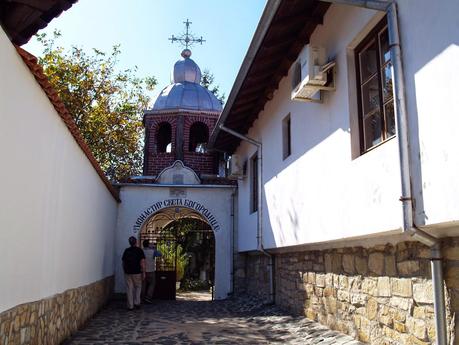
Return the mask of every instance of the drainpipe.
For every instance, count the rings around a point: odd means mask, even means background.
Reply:
[[[441,246],[439,240],[418,228],[415,223],[413,213],[414,207],[411,186],[411,168],[410,163],[409,140],[408,114],[406,106],[404,76],[400,45],[397,10],[395,2],[391,2],[387,8],[388,27],[391,58],[393,65],[394,90],[396,105],[395,107],[397,120],[400,168],[401,178],[401,187],[402,195],[400,199],[402,203],[403,213],[403,231],[407,233],[420,242],[431,248],[431,261],[432,279],[434,298],[434,308],[436,328],[436,345],[447,345],[447,334],[444,290],[443,271],[441,256]]]
[[[234,294],[235,276],[235,192],[234,189],[231,195],[231,250],[232,258],[231,279],[231,289],[230,294],[232,295]]]
[[[240,139],[248,142],[253,145],[257,147],[257,174],[258,172],[257,181],[257,250],[268,258],[269,262],[268,267],[269,267],[270,303],[274,303],[274,290],[273,267],[273,261],[274,259],[272,255],[265,251],[263,244],[263,239],[262,222],[263,218],[262,197],[262,171],[263,167],[262,160],[262,143],[239,133],[231,129],[226,127],[220,123],[219,128],[224,131]]]
[[[381,11],[386,12],[387,16],[391,60],[393,67],[393,78],[397,132],[399,152],[401,183],[401,189],[402,195],[399,200],[402,202],[403,216],[402,231],[431,248],[431,257],[432,279],[434,298],[434,307],[436,327],[436,345],[447,345],[446,317],[445,306],[443,272],[441,257],[441,247],[438,239],[423,231],[416,226],[414,221],[413,212],[414,207],[411,186],[411,173],[409,147],[408,115],[406,105],[404,76],[400,45],[397,10],[396,2],[389,2],[373,0],[321,0],[327,2],[356,6]]]

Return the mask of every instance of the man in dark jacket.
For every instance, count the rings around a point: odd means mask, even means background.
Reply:
[[[130,247],[125,249],[122,258],[124,272],[127,290],[127,304],[128,310],[133,310],[134,308],[140,308],[140,298],[142,285],[142,281],[145,277],[145,256],[143,250],[136,246],[137,242],[136,237],[130,236],[129,241]]]

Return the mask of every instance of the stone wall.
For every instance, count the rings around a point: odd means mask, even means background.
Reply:
[[[243,254],[234,253],[233,258],[234,269],[233,284],[233,293],[237,295],[241,295],[247,293],[247,280],[246,269],[247,271],[246,261],[247,255]]]
[[[270,299],[270,292],[269,267],[270,259],[264,255],[238,254],[235,260],[234,294],[243,294],[248,293],[255,296],[260,299],[268,302]]]
[[[374,344],[433,344],[435,339],[435,332],[429,248],[417,242],[403,242],[394,246],[389,244],[370,248],[355,247],[316,251],[306,251],[282,254],[277,254],[275,258],[275,288],[276,304],[352,336],[363,342]],[[459,311],[459,238],[453,238],[443,241],[444,272],[447,289],[448,329],[452,344],[459,344],[459,338],[454,336],[459,328],[456,315]],[[266,259],[261,256],[248,257],[246,285],[247,293],[260,295],[260,291],[266,284]]]
[[[114,278],[115,277],[111,276],[97,282],[81,287],[69,290],[51,297],[37,301],[23,304],[15,307],[0,314],[0,344],[5,345],[12,345],[25,344],[36,345],[40,344],[47,345],[59,344],[79,328],[107,302],[113,292]]]

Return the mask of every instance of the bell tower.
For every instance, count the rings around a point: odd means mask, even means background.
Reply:
[[[171,36],[170,41],[182,43],[185,47],[181,54],[181,59],[174,64],[171,83],[162,90],[155,101],[152,109],[145,111],[143,121],[145,128],[144,165],[143,175],[148,176],[157,175],[164,169],[172,165],[175,160],[179,160],[199,174],[216,174],[218,170],[217,154],[206,151],[210,134],[222,110],[222,105],[215,95],[201,85],[201,71],[199,67],[191,58],[191,51],[189,47],[194,43],[204,43],[203,37],[195,39],[189,31],[190,21],[185,22],[186,28],[186,33],[179,37]]]

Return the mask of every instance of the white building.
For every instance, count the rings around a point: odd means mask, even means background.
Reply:
[[[9,168],[0,172],[4,184],[0,200],[0,250],[6,265],[0,265],[0,305],[0,330],[13,323],[19,311],[31,322],[0,334],[0,343],[7,338],[19,342],[22,334],[49,344],[60,342],[96,311],[114,291],[124,292],[120,258],[128,237],[155,238],[154,232],[179,219],[196,219],[205,224],[215,240],[215,298],[222,299],[234,292],[256,294],[365,342],[377,344],[458,344],[459,278],[459,156],[456,142],[459,108],[455,81],[459,76],[459,3],[455,0],[398,0],[394,2],[349,0],[269,0],[224,110],[216,99],[199,85],[200,71],[186,50],[174,67],[174,81],[162,91],[154,107],[145,113],[145,175],[113,188],[104,176],[33,57],[13,44],[22,44],[48,21],[75,1],[43,1],[40,10],[26,2],[12,1],[0,5],[1,110],[0,147],[1,157]],[[205,150],[208,140],[214,148],[232,154],[230,176],[237,180],[237,186],[222,176],[224,155]],[[64,326],[50,330],[47,321]],[[63,305],[70,306],[66,316],[61,311]],[[443,275],[446,283],[446,299],[443,295]]]
[[[249,272],[237,271],[250,293],[274,292],[276,302],[369,342],[383,339],[405,343],[434,340],[434,319],[441,320],[441,296],[437,297],[438,315],[420,316],[418,307],[433,312],[432,295],[419,297],[419,289],[432,288],[427,258],[439,256],[439,250],[430,251],[416,240],[437,249],[441,246],[449,297],[452,301],[447,312],[448,329],[452,335],[454,315],[458,311],[457,238],[459,234],[459,156],[456,142],[459,110],[457,79],[459,75],[459,3],[455,1],[405,1],[390,3],[374,1],[269,1],[222,114],[211,137],[211,144],[232,154],[240,164],[238,187],[238,249],[249,264]],[[384,316],[403,313],[401,320],[384,321]],[[436,260],[434,274],[441,274],[441,264]],[[370,284],[377,284],[383,291],[367,289]],[[261,187],[262,201],[258,204],[256,192]],[[272,255],[275,269],[273,273],[270,260],[261,260]],[[352,284],[340,284],[340,279],[351,280]],[[416,324],[424,325],[416,334]],[[407,289],[399,292],[401,284]],[[381,287],[387,280],[387,289]]]

